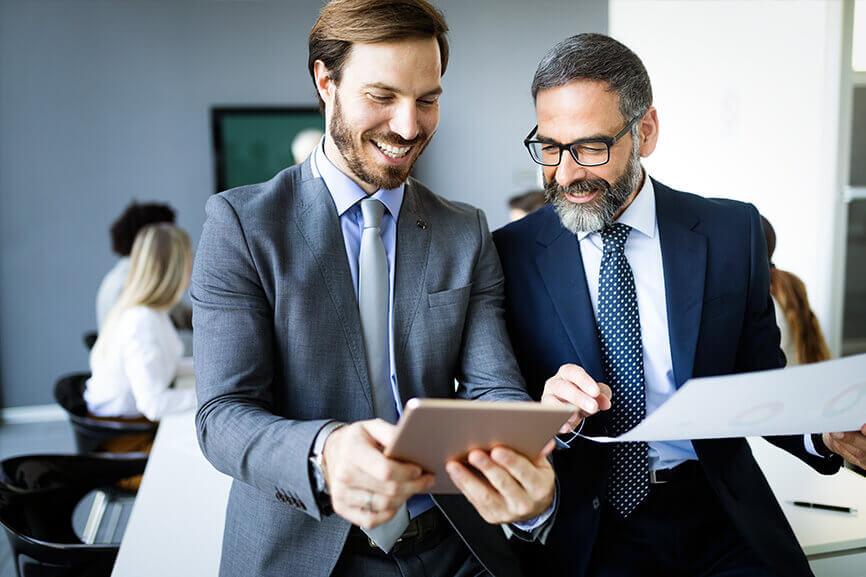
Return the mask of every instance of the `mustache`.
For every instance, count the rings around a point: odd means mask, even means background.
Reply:
[[[610,188],[610,184],[605,180],[598,178],[588,179],[575,182],[565,187],[560,186],[553,180],[549,181],[544,188],[549,201],[567,194],[585,194],[597,191],[607,192]]]
[[[370,139],[385,144],[392,146],[412,146],[416,144],[425,142],[427,139],[427,134],[424,132],[420,132],[414,139],[408,140],[395,133],[370,133],[364,136]]]

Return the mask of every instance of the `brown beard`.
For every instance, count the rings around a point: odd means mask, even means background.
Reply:
[[[355,176],[362,181],[380,189],[391,189],[399,187],[407,180],[415,163],[423,152],[429,142],[429,136],[423,132],[419,133],[414,140],[406,140],[394,133],[386,132],[366,131],[360,135],[360,145],[355,141],[350,127],[345,121],[340,104],[339,97],[335,97],[334,108],[329,129],[330,134],[335,144],[346,162],[348,167]],[[376,164],[365,157],[362,149],[365,143],[372,140],[395,146],[416,146],[420,144],[420,148],[417,152],[411,151],[407,154],[415,154],[414,159],[402,166],[384,166]]]

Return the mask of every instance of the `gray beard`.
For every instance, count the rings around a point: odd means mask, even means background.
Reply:
[[[639,151],[634,149],[622,175],[612,185],[601,179],[590,179],[577,182],[567,187],[561,187],[553,180],[545,184],[545,194],[547,201],[553,205],[564,228],[575,234],[582,232],[596,232],[613,223],[615,216],[630,196],[640,185],[643,174],[642,166],[639,161]],[[577,204],[568,200],[565,195],[570,194],[588,193],[599,189],[597,197],[589,203]]]

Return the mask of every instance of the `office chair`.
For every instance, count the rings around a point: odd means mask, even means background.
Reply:
[[[9,538],[18,577],[70,577],[74,576],[109,577],[115,561],[124,527],[119,522],[123,507],[131,508],[134,495],[117,487],[116,482],[143,473],[147,457],[141,454],[104,455],[26,455],[0,461],[0,523]],[[72,523],[73,512],[80,501],[89,493],[97,490],[95,503],[82,536],[77,535]],[[100,529],[108,503],[115,507],[109,519],[109,528]],[[102,538],[96,539],[101,530]]]
[[[125,436],[146,434],[155,435],[158,424],[139,420],[94,418],[88,414],[86,403],[83,396],[85,386],[90,373],[71,373],[60,378],[56,383],[54,389],[54,395],[57,402],[66,411],[72,425],[78,454],[98,452],[105,449],[105,443]]]

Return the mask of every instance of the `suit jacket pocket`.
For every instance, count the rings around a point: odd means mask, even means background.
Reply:
[[[470,284],[462,287],[440,291],[432,293],[428,293],[428,301],[430,308],[439,307],[463,303],[465,304],[469,297],[472,285]]]

